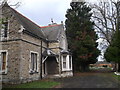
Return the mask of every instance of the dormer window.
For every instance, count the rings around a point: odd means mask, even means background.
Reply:
[[[9,29],[8,24],[8,20],[4,20],[6,21],[2,21],[1,34],[1,40],[6,40],[8,37],[8,27]]]

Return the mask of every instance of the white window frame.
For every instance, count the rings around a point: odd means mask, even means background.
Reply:
[[[62,58],[62,66],[63,70],[66,70],[67,68],[67,58],[66,60],[67,56],[63,55]],[[65,58],[66,67],[65,65],[66,68],[64,68],[64,56]]]
[[[70,66],[70,62],[69,58],[70,60],[70,55],[62,55],[61,59],[62,57],[62,71],[68,71],[72,70],[72,55],[71,58],[71,69]],[[63,67],[63,56],[66,56],[66,68]]]
[[[72,70],[72,57],[73,56],[69,55],[69,65],[71,64],[71,69],[70,66],[69,67],[70,70]],[[70,62],[71,59],[71,63]],[[71,57],[71,58],[70,59],[70,57]]]
[[[34,51],[30,51],[30,55],[29,66],[29,73],[37,73],[38,71],[38,67],[39,69],[38,65],[39,61],[38,63],[39,59],[39,53]],[[31,59],[31,55],[32,53],[37,54],[37,70],[32,70],[31,65],[32,64]],[[34,66],[34,68],[35,68],[35,67]]]
[[[9,34],[10,24],[10,20],[7,20],[8,24],[7,29],[7,37],[3,37],[2,32],[3,32],[5,31],[1,29],[0,35],[1,33],[0,37],[1,35],[0,39],[1,37],[1,41],[6,40],[10,39],[9,38]]]
[[[7,74],[8,70],[8,51],[6,50],[0,50],[0,61],[1,65],[0,70],[1,68],[0,73],[1,74]],[[3,66],[2,59],[2,52],[6,52],[6,64],[5,68],[6,66],[5,70],[2,70],[2,64]]]

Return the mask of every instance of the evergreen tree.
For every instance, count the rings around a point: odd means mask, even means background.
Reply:
[[[105,57],[108,62],[114,61],[112,62],[118,63],[118,72],[120,72],[120,30],[117,30],[115,33],[111,42],[111,44],[107,49],[105,53]]]
[[[98,52],[96,40],[97,37],[94,30],[94,22],[91,21],[91,19],[92,13],[90,13],[91,9],[85,2],[71,2],[70,4],[71,8],[67,10],[66,19],[67,17],[65,24],[67,37],[68,39],[69,47],[73,54],[73,59],[74,69],[77,70],[85,71],[89,69],[88,68],[89,64],[95,63],[97,60],[98,54],[99,56],[99,50]]]

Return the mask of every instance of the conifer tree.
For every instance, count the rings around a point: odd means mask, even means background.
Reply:
[[[95,63],[97,60],[97,58],[99,54],[99,52],[97,48],[97,44],[96,41],[97,37],[94,30],[94,22],[91,21],[91,19],[92,13],[90,13],[91,9],[85,2],[71,2],[70,4],[71,8],[67,10],[66,18],[67,18],[65,23],[66,31],[67,36],[70,50],[72,51],[73,57],[73,61],[74,69],[76,70],[85,71],[89,69],[89,67],[88,69],[89,64]]]
[[[120,72],[120,30],[116,30],[116,31],[111,42],[111,44],[107,49],[105,53],[105,57],[108,62],[112,62],[110,61],[117,63],[118,63],[118,67],[117,71]]]

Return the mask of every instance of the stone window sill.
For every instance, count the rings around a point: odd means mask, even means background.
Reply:
[[[3,71],[1,73],[0,71],[0,75],[7,75],[7,72]]]
[[[40,72],[36,71],[30,71],[29,74],[32,75]]]

